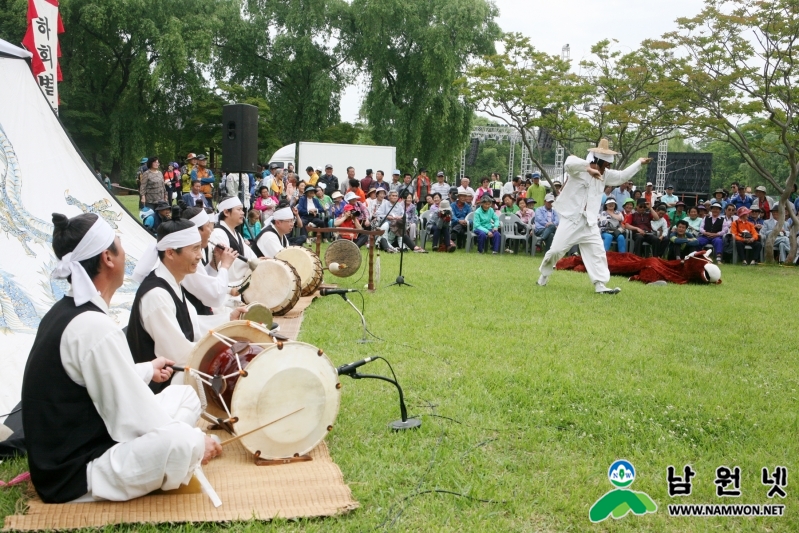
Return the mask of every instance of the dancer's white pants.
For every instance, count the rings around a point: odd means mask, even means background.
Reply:
[[[575,245],[579,245],[581,256],[590,280],[592,284],[598,282],[607,283],[610,279],[606,254],[598,225],[589,226],[583,216],[578,223],[567,219],[561,218],[550,248],[545,255],[539,269],[541,274],[545,276],[551,275],[557,262],[561,258]]]

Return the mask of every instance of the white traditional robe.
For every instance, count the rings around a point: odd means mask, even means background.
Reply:
[[[147,386],[154,372],[151,363],[134,364],[124,333],[107,314],[109,308],[99,294],[90,301],[104,312],[87,312],[75,317],[64,330],[60,343],[61,362],[68,376],[77,384],[86,388],[111,437],[118,443],[98,458],[87,464],[88,493],[77,501],[109,500],[122,501],[138,497],[160,488],[169,491],[189,481],[205,450],[205,435],[195,426],[200,414],[200,402],[194,390],[186,386],[172,386],[156,396]]]
[[[228,284],[229,276],[227,268],[221,268],[217,271],[212,268],[208,265],[199,264],[196,273],[185,276],[181,283],[186,290],[197,298],[205,305],[212,308],[214,314],[228,313],[225,307],[225,305],[230,296]]]
[[[640,170],[642,164],[638,160],[623,171],[606,169],[601,179],[594,178],[587,171],[589,167],[588,161],[575,156],[569,156],[565,162],[564,171],[569,177],[553,206],[561,218],[551,246],[542,261],[539,271],[544,276],[551,275],[558,260],[574,245],[579,245],[582,258],[591,283],[607,283],[610,279],[606,254],[598,226],[598,214],[605,186],[616,186],[629,180]]]
[[[229,275],[231,281],[242,281],[249,275],[251,271],[247,263],[236,259],[230,268]],[[210,238],[210,243],[220,244],[225,246],[229,246],[229,237],[225,230],[220,228],[214,228]],[[248,244],[246,240],[242,236],[242,240],[244,251],[244,257],[248,260],[257,259],[257,257]],[[227,225],[225,221],[220,221],[220,225],[224,225],[231,234],[235,236],[237,233]],[[214,244],[209,244],[209,257],[213,250]]]
[[[274,233],[268,231],[263,234],[256,243],[263,256],[269,258],[274,258],[281,250],[285,249],[279,237]]]

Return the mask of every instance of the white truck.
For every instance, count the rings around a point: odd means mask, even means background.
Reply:
[[[382,170],[385,175],[385,181],[390,182],[392,172],[396,167],[396,148],[392,146],[378,146],[309,142],[300,142],[298,152],[296,144],[287,145],[275,152],[269,163],[283,163],[284,169],[290,163],[294,164],[296,173],[300,179],[307,177],[305,170],[308,166],[324,171],[325,166],[330,163],[333,167],[333,174],[338,178],[341,191],[345,192],[348,187],[346,179],[347,175],[346,168],[352,166],[355,170],[355,178],[359,180],[366,176],[366,169],[372,169],[373,173]]]

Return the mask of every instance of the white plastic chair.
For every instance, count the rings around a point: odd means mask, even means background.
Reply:
[[[431,232],[429,228],[429,220],[433,213],[429,210],[423,213],[420,217],[420,227],[419,231],[420,247],[424,249],[426,244],[426,241]]]
[[[525,249],[525,253],[528,253],[528,235],[517,233],[516,223],[521,224],[521,220],[516,214],[501,214],[500,216],[501,244],[500,249],[502,253],[507,247],[507,240],[519,240],[524,242]]]

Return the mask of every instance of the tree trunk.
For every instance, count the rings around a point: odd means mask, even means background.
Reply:
[[[116,158],[114,158],[112,165],[111,173],[110,177],[112,182],[116,183],[120,183],[121,175],[121,162]]]

